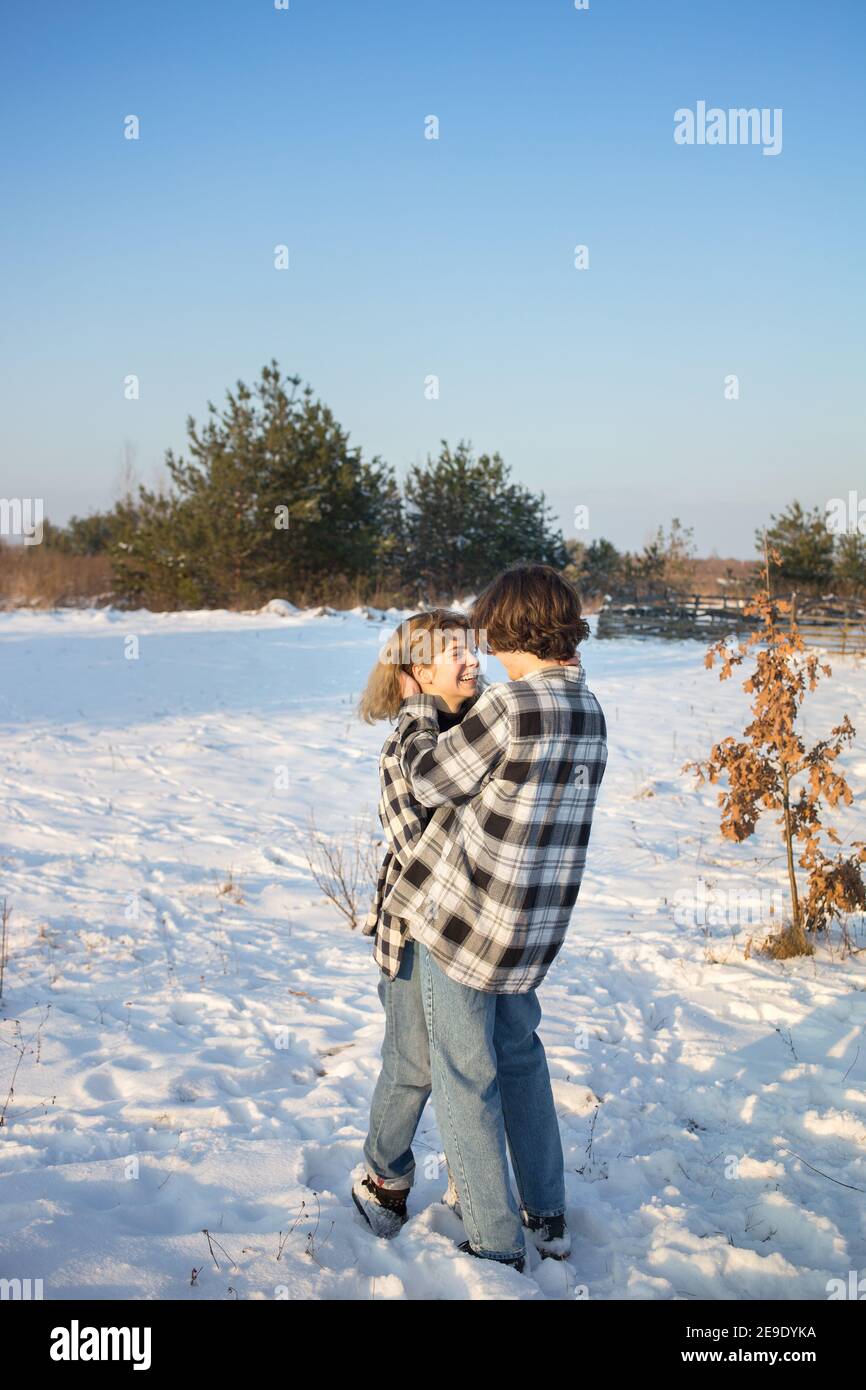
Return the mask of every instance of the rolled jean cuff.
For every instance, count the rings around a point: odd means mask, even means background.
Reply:
[[[371,1180],[378,1188],[392,1191],[407,1190],[413,1185],[414,1174],[414,1170],[402,1177],[396,1178],[385,1178],[381,1177],[368,1168],[368,1174]]]
[[[480,1258],[499,1261],[510,1261],[526,1257],[526,1249],[525,1245],[521,1249],[508,1252],[492,1252],[476,1250],[469,1242],[474,1255]]]

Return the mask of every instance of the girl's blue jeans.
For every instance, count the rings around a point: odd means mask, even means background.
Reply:
[[[512,1193],[508,1169],[509,1153],[523,1209],[535,1216],[559,1215],[565,1211],[563,1154],[545,1052],[536,1030],[542,1014],[535,991],[514,995],[480,992],[450,979],[422,944],[409,938],[404,945],[400,971],[392,982],[382,972],[378,991],[387,1017],[381,1072],[374,1093],[364,1156],[370,1170],[394,1186],[411,1186],[415,1166],[411,1145],[430,1090],[448,1164],[456,1184],[465,1228],[474,1251],[488,1258],[509,1259],[525,1252],[520,1210]]]

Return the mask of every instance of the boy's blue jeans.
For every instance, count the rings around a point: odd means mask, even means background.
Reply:
[[[410,1185],[415,1171],[411,1143],[430,1090],[446,1155],[458,1191],[466,1232],[474,1251],[488,1258],[514,1258],[526,1250],[520,1213],[511,1190],[507,1158],[510,1154],[522,1206],[530,1215],[549,1216],[565,1212],[563,1154],[544,1048],[535,1031],[542,1015],[535,991],[505,996],[475,990],[450,979],[420,942],[406,941],[400,971],[393,982],[383,974],[378,987],[387,1018],[382,1070],[374,1093],[369,1134],[363,1151],[371,1172]]]

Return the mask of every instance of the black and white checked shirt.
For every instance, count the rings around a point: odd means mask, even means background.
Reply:
[[[432,812],[400,872],[389,878],[380,902],[383,921],[398,917],[452,979],[487,993],[524,993],[538,986],[561,947],[582,880],[594,808],[607,761],[607,728],[601,705],[588,688],[582,666],[548,666],[517,680],[487,686],[460,722],[440,736],[434,696],[417,694],[402,701],[396,730],[400,766],[414,802]]]
[[[378,812],[387,844],[385,856],[379,871],[374,900],[361,929],[362,935],[375,935],[373,958],[391,980],[397,975],[401,962],[404,943],[409,934],[407,921],[383,909],[381,904],[399,879],[416,845],[431,820],[439,819],[446,813],[444,806],[433,810],[422,805],[413,794],[401,767],[399,734],[396,726],[383,745],[379,760],[379,780],[380,790]],[[467,699],[456,713],[437,709],[431,696],[438,732],[445,732],[459,722],[474,705],[488,684],[480,673],[476,693]]]

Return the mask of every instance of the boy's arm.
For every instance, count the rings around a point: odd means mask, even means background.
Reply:
[[[414,797],[427,808],[472,797],[504,756],[509,743],[509,719],[506,705],[496,687],[491,685],[477,700],[463,720],[445,733],[439,734],[435,696],[418,694],[405,698],[400,707],[397,728],[401,767]]]

